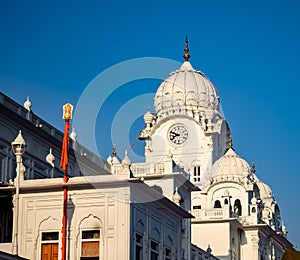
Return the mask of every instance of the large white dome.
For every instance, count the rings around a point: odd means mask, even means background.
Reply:
[[[186,60],[179,69],[173,72],[162,82],[157,91],[154,100],[154,105],[158,118],[163,118],[166,116],[191,113],[189,114],[201,114],[201,112],[212,111],[219,111],[219,97],[215,88],[209,79],[200,71],[196,71],[192,66],[190,62]]]

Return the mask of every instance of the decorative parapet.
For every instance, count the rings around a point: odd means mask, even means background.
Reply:
[[[164,174],[165,172],[165,164],[163,163],[154,164],[140,163],[134,163],[133,165],[132,163],[131,169],[134,176],[138,175],[142,175],[159,174]]]
[[[195,217],[194,221],[201,220],[207,220],[222,219],[226,219],[231,217],[231,213],[228,206],[223,208],[204,209],[200,209],[192,210],[191,214]]]
[[[232,212],[231,212],[229,207],[226,206],[222,208],[202,209],[198,209],[192,210],[191,214],[195,217],[194,221],[205,220],[210,220],[223,219],[234,218],[240,222],[243,226],[259,224],[257,220],[254,216],[255,215],[244,216],[240,216],[236,215]]]
[[[187,179],[191,178],[190,177],[188,173],[184,171],[184,169],[179,167],[178,165],[173,165],[173,161],[171,160],[168,162],[163,162],[154,164],[144,163],[133,163],[131,166],[131,170],[133,174],[133,176],[138,177],[140,176],[138,175],[145,175],[166,174],[177,173],[181,174]]]
[[[43,120],[33,113],[32,112],[32,111],[25,108],[0,92],[0,104],[3,106],[7,109],[21,117],[25,120],[29,121],[34,127],[40,128],[40,129],[59,141],[63,140],[63,133],[52,126],[48,123]]]

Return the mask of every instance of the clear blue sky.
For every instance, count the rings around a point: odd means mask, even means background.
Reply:
[[[90,81],[102,71],[120,62],[139,57],[162,57],[182,61],[185,35],[189,36],[191,61],[194,67],[204,72],[215,85],[219,93],[224,114],[231,127],[235,151],[250,163],[255,160],[257,168],[257,175],[271,187],[280,206],[283,219],[289,231],[289,238],[300,248],[300,230],[299,217],[300,213],[299,192],[300,174],[298,164],[300,157],[299,81],[300,57],[300,1],[294,1],[173,1],[45,1],[16,1],[2,0],[0,4],[0,91],[22,104],[28,95],[31,99],[33,112],[63,131],[61,106],[68,101],[75,105]],[[115,114],[122,105],[135,96],[154,92],[159,84],[158,80],[141,80],[123,86],[110,96],[100,112],[97,121],[96,135],[99,148],[105,157],[111,153],[112,145],[116,140],[111,140],[110,127]],[[133,123],[129,138],[131,143],[140,130],[141,122],[127,115]],[[150,102],[139,109],[142,116]],[[139,144],[134,149],[139,153]]]

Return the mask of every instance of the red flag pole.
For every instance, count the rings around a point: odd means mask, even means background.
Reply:
[[[73,107],[71,104],[67,104],[63,106],[64,112],[63,119],[65,119],[65,127],[63,140],[60,166],[64,171],[64,175],[63,182],[66,183],[68,182],[68,156],[69,142],[69,138],[68,134],[70,129],[69,119],[72,119],[72,111]],[[63,207],[62,228],[62,260],[66,260],[67,238],[67,208],[68,192],[68,188],[65,184],[63,187]]]
[[[67,206],[68,188],[69,187],[65,186],[63,188],[63,211],[62,228],[62,260],[66,260],[66,245],[67,221]]]

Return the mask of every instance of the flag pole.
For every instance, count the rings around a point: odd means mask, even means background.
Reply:
[[[61,157],[60,166],[64,171],[63,184],[64,182],[63,189],[63,207],[62,228],[62,246],[61,250],[62,254],[62,260],[66,260],[66,249],[67,249],[66,245],[67,239],[67,207],[68,193],[68,189],[67,185],[65,185],[68,181],[68,160],[69,138],[69,131],[71,127],[68,120],[72,119],[72,114],[73,106],[68,103],[63,106],[63,118],[65,121],[64,138],[63,136],[62,152]]]

